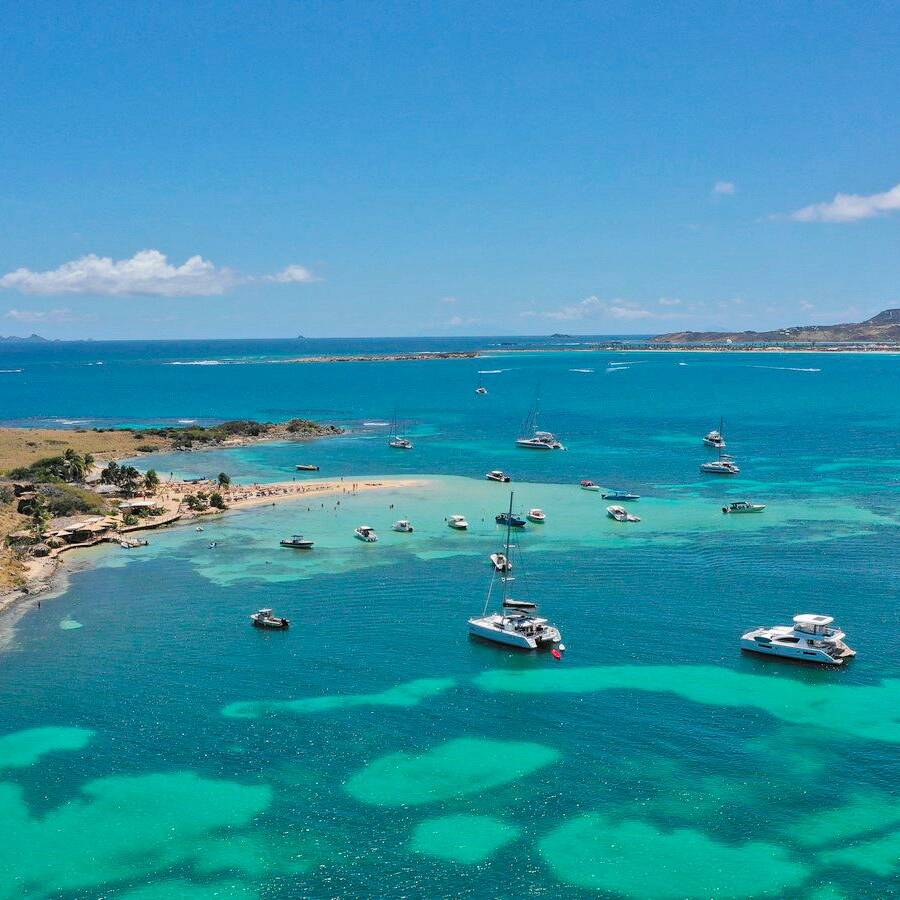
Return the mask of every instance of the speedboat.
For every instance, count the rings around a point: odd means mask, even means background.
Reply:
[[[765,510],[766,505],[762,504],[756,504],[746,500],[732,502],[722,507],[722,513],[759,513]]]
[[[314,541],[305,539],[302,535],[294,535],[289,539],[284,539],[280,541],[280,546],[297,549],[312,549],[314,545]]]
[[[552,433],[545,431],[535,431],[531,437],[521,437],[516,440],[516,445],[521,448],[544,450],[564,450],[566,449],[556,437]]]
[[[390,439],[388,443],[389,447],[397,449],[404,449],[408,450],[413,448],[412,442],[404,437],[400,436],[395,436]]]
[[[504,552],[497,552],[490,555],[490,559],[496,571],[502,573],[509,573],[512,569],[512,564]]]
[[[356,528],[354,533],[356,538],[364,542],[377,542],[378,538],[372,526],[362,525]]]
[[[602,498],[607,500],[629,502],[640,500],[640,496],[635,494],[613,489],[606,493],[602,493]]]
[[[726,445],[723,434],[723,423],[721,419],[719,429],[711,430],[703,439],[703,443],[707,446],[720,450],[725,449]]]
[[[539,508],[533,508],[527,513],[526,518],[530,521],[536,524],[544,524],[546,520],[546,514]]]
[[[594,492],[598,492],[601,490],[600,486],[589,480],[581,480],[580,485],[581,489],[588,491]]]
[[[628,513],[624,507],[617,505],[612,505],[606,508],[608,516],[618,522],[640,522],[641,520],[638,516]]]
[[[500,470],[493,470],[485,475],[486,479],[489,480],[502,483],[508,483],[511,481],[511,477]]]
[[[271,608],[264,608],[249,616],[255,627],[274,629],[284,629],[289,627],[290,621],[286,618],[275,616]]]
[[[309,464],[299,464],[295,466],[296,470],[301,471],[319,471],[320,469],[319,465]]]
[[[485,395],[489,392],[488,391],[485,387],[481,386],[480,386],[476,388],[475,393],[479,395]]]
[[[411,523],[407,520],[397,520],[392,527],[392,531],[403,533],[413,533],[414,529]]]
[[[844,644],[845,633],[839,629],[830,627],[834,620],[831,616],[812,614],[801,614],[793,617],[793,626],[759,627],[742,635],[740,643],[743,650],[829,665],[841,665],[856,655],[856,651]]]
[[[468,626],[470,635],[493,643],[526,650],[545,648],[552,649],[557,659],[564,650],[560,630],[547,619],[537,615],[537,605],[532,601],[511,599],[507,594],[510,578],[502,578],[503,593],[498,612],[488,613],[488,606],[491,601],[491,593],[489,589],[481,616],[469,617]],[[509,560],[510,526],[509,521],[513,518],[512,509],[513,497],[511,493],[507,524],[506,547],[502,556]],[[494,583],[492,576],[491,587]]]
[[[469,524],[464,516],[459,514],[454,514],[449,517],[447,521],[449,527],[458,530],[468,530]]]
[[[740,473],[740,469],[733,460],[725,458],[700,464],[700,472],[708,474],[736,475]]]
[[[511,513],[504,512],[495,516],[495,523],[502,525],[507,525],[512,528],[525,528],[527,523],[524,519]]]

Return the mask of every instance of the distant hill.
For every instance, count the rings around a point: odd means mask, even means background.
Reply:
[[[15,336],[0,336],[0,343],[40,343],[49,342],[48,339],[34,333],[27,337]]]
[[[797,326],[773,331],[713,332],[700,332],[686,331],[658,335],[651,340],[658,343],[686,343],[731,341],[737,343],[768,342],[900,342],[900,309],[895,308],[884,311],[861,323]]]

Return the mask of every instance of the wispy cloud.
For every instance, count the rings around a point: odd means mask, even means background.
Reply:
[[[282,283],[306,283],[317,280],[311,271],[303,266],[292,265],[273,275],[256,277],[240,275],[230,268],[220,267],[198,255],[190,257],[181,265],[171,264],[164,253],[151,249],[137,252],[131,258],[120,260],[90,254],[66,263],[53,270],[35,271],[24,267],[0,276],[0,287],[34,295],[87,294],[108,296],[139,295],[174,297],[222,295],[242,282],[261,280]]]
[[[591,296],[576,303],[551,310],[541,311],[529,310],[521,314],[526,317],[533,317],[564,321],[577,321],[586,319],[607,317],[619,320],[632,320],[654,317],[654,313],[630,301],[621,299],[605,300],[595,296]]]
[[[458,298],[454,296],[446,296],[442,298],[440,302],[446,304],[454,304],[458,302]]]
[[[720,196],[728,196],[736,194],[736,186],[734,182],[728,181],[720,180],[715,182],[712,190],[713,194]]]
[[[23,323],[47,323],[68,322],[75,321],[77,318],[71,310],[67,308],[54,309],[48,310],[21,310],[13,308],[5,313],[5,318],[11,319]]]
[[[322,280],[305,266],[295,264],[286,267],[279,272],[272,275],[263,276],[262,280],[283,284],[296,283],[309,283]]]
[[[814,204],[802,208],[790,214],[789,218],[802,222],[835,222],[839,223],[854,222],[887,214],[900,210],[900,183],[885,192],[867,195],[837,193],[831,201]]]
[[[672,298],[662,297],[658,299],[658,304],[664,306],[678,306],[682,304],[682,300],[677,298]]]

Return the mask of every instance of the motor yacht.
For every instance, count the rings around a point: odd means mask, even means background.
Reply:
[[[366,525],[362,525],[355,529],[354,534],[356,538],[364,542],[372,543],[379,541],[375,530],[370,526]]]
[[[496,577],[496,571],[491,582],[481,615],[469,618],[468,627],[470,635],[493,643],[525,650],[552,649],[557,658],[564,649],[560,630],[546,618],[537,615],[537,605],[531,601],[509,598],[507,591],[511,578],[502,577],[502,596],[498,611],[487,613]],[[509,520],[513,518],[512,509],[513,497],[511,493],[507,524],[506,546],[503,555],[509,561],[510,533]]]
[[[583,480],[579,483],[582,490],[593,492],[600,492],[601,487],[590,480]]]
[[[459,514],[454,514],[449,517],[447,521],[449,527],[458,530],[468,530],[469,524],[464,516]]]
[[[255,627],[273,629],[284,629],[289,627],[290,621],[286,618],[275,616],[271,608],[264,608],[249,616]]]
[[[720,424],[719,429],[712,430],[703,438],[703,442],[706,446],[721,450],[726,448],[726,443],[723,434],[723,422],[720,418]]]
[[[640,499],[640,495],[638,495],[624,491],[612,489],[608,492],[602,494],[602,498],[610,501],[631,502],[636,501]]]
[[[516,445],[521,448],[544,450],[564,450],[566,449],[558,439],[552,433],[545,431],[535,431],[531,437],[521,437],[516,440]]]
[[[497,552],[490,555],[490,559],[496,571],[502,573],[508,573],[512,571],[512,564],[504,552]]]
[[[411,523],[407,520],[401,519],[394,523],[392,530],[396,532],[405,533],[413,533],[414,529]]]
[[[495,522],[500,525],[507,525],[512,528],[525,528],[527,523],[523,518],[514,514],[504,512],[495,516]]]
[[[793,626],[759,627],[742,635],[740,643],[742,649],[763,654],[785,657],[827,665],[841,665],[856,655],[856,651],[844,644],[845,633],[837,628],[830,627],[834,620],[831,616],[812,614],[801,614],[793,617]]]
[[[760,513],[766,509],[766,505],[762,504],[756,504],[745,500],[732,502],[722,507],[722,512],[727,514],[732,513],[740,514],[747,513]]]
[[[289,548],[300,549],[312,549],[314,545],[314,541],[303,538],[303,535],[298,535],[294,534],[290,539],[284,539],[280,541],[280,546]]]
[[[606,508],[608,516],[618,522],[639,522],[642,520],[637,516],[628,512],[624,507],[617,505],[612,505]]]
[[[532,508],[527,512],[526,518],[533,523],[538,524],[544,524],[546,520],[546,515],[541,508]]]
[[[719,458],[719,460],[707,462],[700,465],[700,472],[708,474],[735,475],[740,473],[740,469],[734,461],[730,459]]]
[[[493,470],[485,475],[486,479],[496,482],[503,483],[509,483],[512,478],[501,470]]]

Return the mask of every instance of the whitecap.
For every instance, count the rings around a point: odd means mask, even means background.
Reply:
[[[197,420],[195,419],[178,419],[177,422],[179,424],[193,424],[197,422]]]
[[[821,372],[822,368],[812,367],[805,368],[803,367],[785,367],[777,366],[753,365],[754,368],[788,371],[803,372]]]
[[[568,370],[571,372],[582,373],[593,373],[595,370],[591,368],[573,368]]]
[[[363,427],[385,427],[391,424],[390,422],[384,421],[367,421],[363,422]]]
[[[0,370],[0,373],[20,373],[24,370],[20,368],[18,369],[4,369]]]
[[[687,366],[688,364],[684,362],[678,362],[678,366]]]
[[[177,366],[215,366],[224,364],[219,360],[198,360],[194,361],[174,361],[169,363],[170,365]]]
[[[497,369],[493,370],[478,370],[478,374],[499,374],[509,370],[507,369]]]

